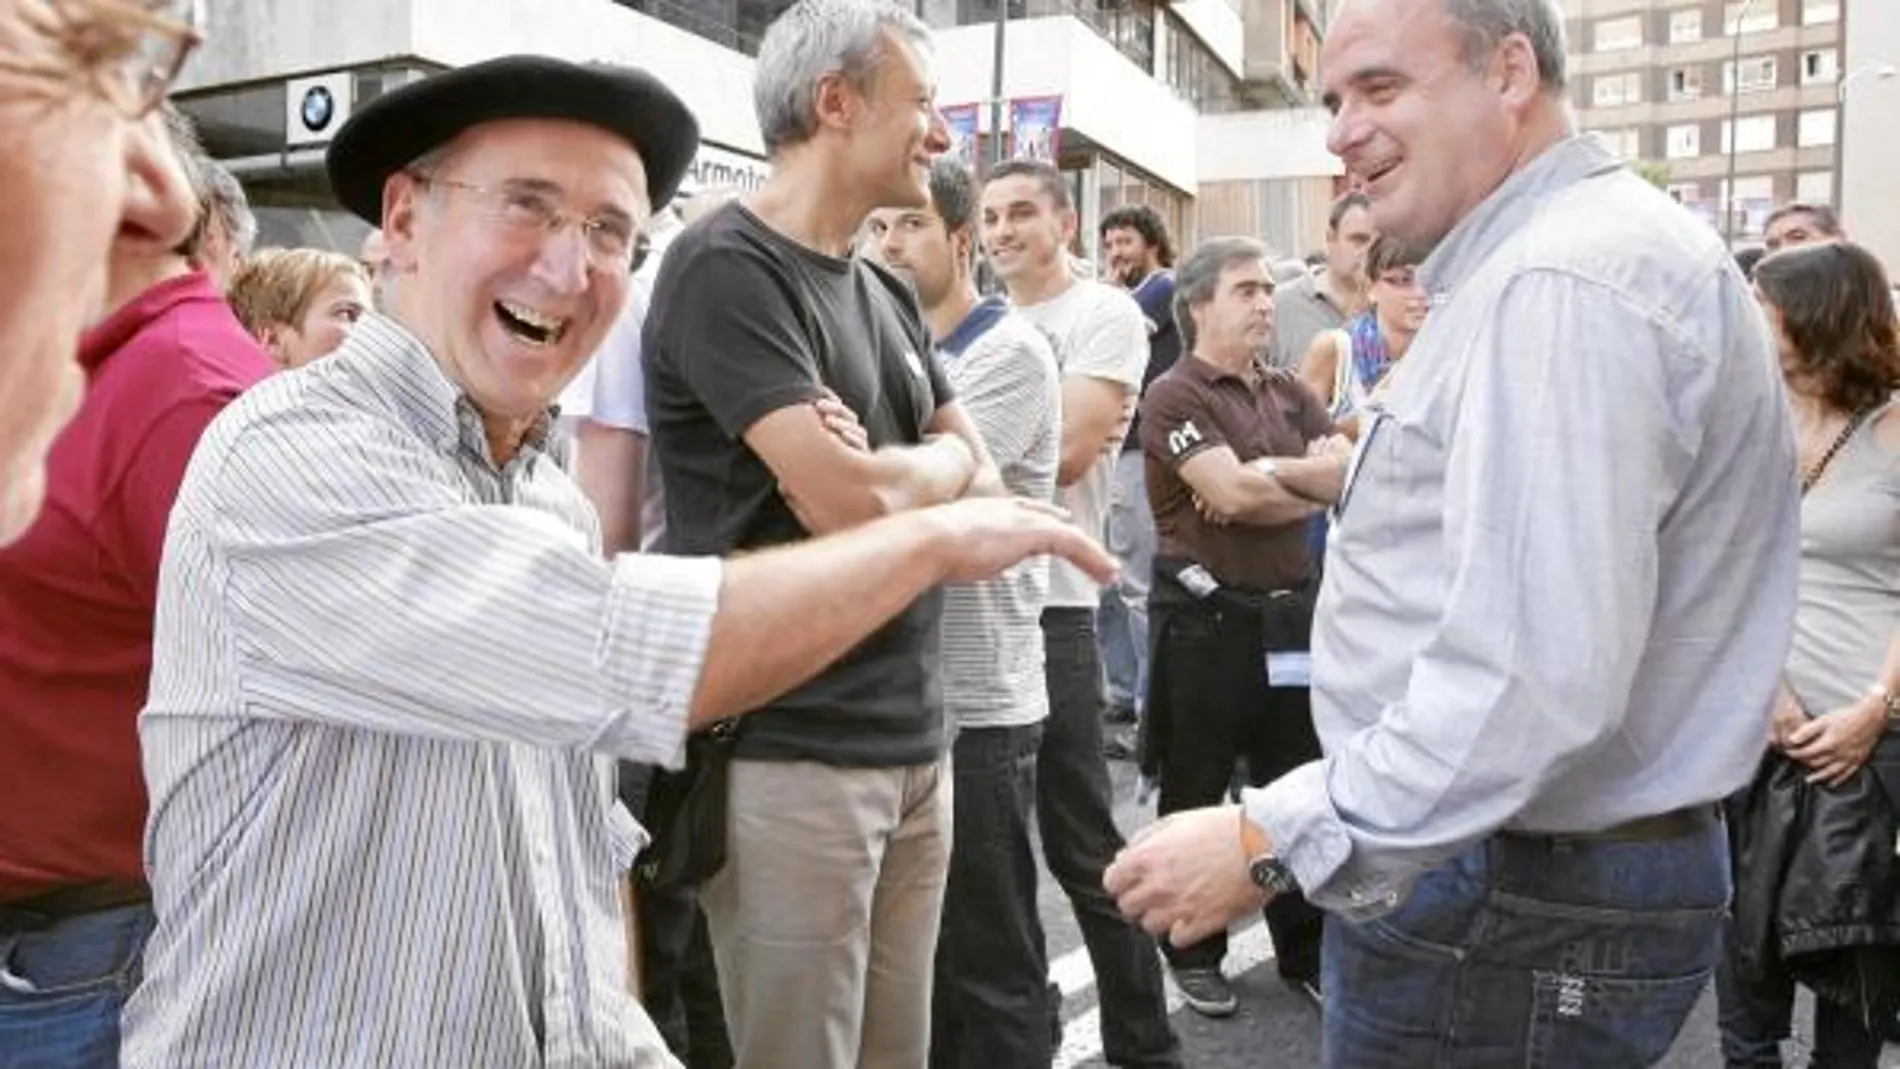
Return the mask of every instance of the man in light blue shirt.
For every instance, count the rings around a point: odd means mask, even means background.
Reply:
[[[1326,755],[1230,807],[1171,817],[1123,854],[1106,881],[1124,909],[1151,929],[1188,941],[1293,886],[1333,913],[1325,944],[1326,1065],[1355,1067],[1523,1065],[1530,1050],[1559,1065],[1627,1068],[1659,1061],[1708,980],[1729,887],[1725,842],[1712,803],[1745,783],[1763,750],[1769,702],[1789,641],[1797,562],[1795,462],[1771,344],[1746,284],[1715,235],[1575,130],[1565,102],[1563,20],[1554,0],[1350,0],[1325,43],[1326,101],[1336,117],[1329,145],[1364,182],[1379,231],[1436,248],[1421,270],[1434,310],[1373,412],[1339,496],[1314,639],[1314,713]]]

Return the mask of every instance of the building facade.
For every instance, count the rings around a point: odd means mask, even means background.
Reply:
[[[1572,60],[1574,101],[1584,128],[1598,132],[1621,154],[1639,165],[1688,208],[1729,233],[1737,245],[1758,241],[1767,215],[1775,205],[1792,200],[1833,204],[1841,123],[1836,94],[1843,69],[1843,0],[1572,0],[1566,5]],[[1864,4],[1895,6],[1891,0],[1860,0]]]
[[[755,187],[767,173],[752,107],[753,59],[765,30],[789,0],[314,0],[210,0],[211,38],[184,73],[177,99],[200,126],[209,149],[243,179],[259,212],[263,242],[354,249],[366,228],[334,205],[321,165],[324,146],[353,110],[410,78],[504,53],[526,52],[639,65],[674,86],[699,117],[705,144],[695,174],[705,184]],[[1060,101],[1053,160],[1068,175],[1083,218],[1079,254],[1094,257],[1094,221],[1116,205],[1140,203],[1156,207],[1185,242],[1201,231],[1197,210],[1206,118],[1312,104],[1325,16],[1317,0],[911,0],[938,35],[939,104],[976,107],[975,153],[990,155],[993,105],[1032,99]],[[1273,205],[1299,195],[1284,185],[1330,182],[1326,175],[1259,175],[1249,191],[1222,194],[1247,209],[1225,218],[1287,217]],[[1290,246],[1309,238],[1264,236]]]

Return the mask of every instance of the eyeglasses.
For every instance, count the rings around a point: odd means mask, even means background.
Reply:
[[[45,35],[53,55],[37,61],[0,60],[0,68],[23,75],[57,81],[83,78],[101,98],[131,120],[149,115],[164,99],[192,51],[203,41],[204,0],[50,0],[44,13],[30,17],[29,27]]]
[[[550,193],[534,188],[494,188],[413,171],[410,176],[423,183],[445,186],[475,194],[485,202],[485,218],[498,229],[518,237],[539,236],[560,232],[571,223],[579,227],[590,264],[597,269],[636,272],[646,260],[650,247],[649,237],[625,217],[610,213],[581,219],[562,208]]]

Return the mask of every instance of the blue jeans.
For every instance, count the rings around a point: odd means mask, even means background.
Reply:
[[[1168,1020],[1159,954],[1153,939],[1123,916],[1103,885],[1103,874],[1125,842],[1113,818],[1110,776],[1102,750],[1102,690],[1092,609],[1078,607],[1050,607],[1042,613],[1050,710],[1038,756],[1036,812],[1047,868],[1068,896],[1096,975],[1104,1055],[1110,1065],[1132,1069],[1177,1069],[1181,1064],[1179,1045]]]
[[[1636,1069],[1664,1058],[1708,982],[1719,953],[1721,920],[1730,892],[1725,832],[1713,818],[1705,828],[1680,838],[1650,842],[1613,842],[1557,837],[1497,835],[1426,875],[1396,912],[1362,924],[1330,917],[1324,944],[1325,1066],[1341,1069]]]
[[[0,1069],[116,1069],[119,1063],[121,1009],[140,978],[142,952],[155,920],[150,906],[135,905],[64,918],[42,929],[0,934]]]
[[[1124,564],[1118,583],[1103,588],[1098,613],[1099,645],[1111,703],[1140,710],[1145,703],[1149,649],[1147,604],[1157,537],[1146,490],[1143,452],[1138,450],[1120,453],[1115,463],[1112,496],[1107,521],[1106,548]]]
[[[991,1069],[1048,1066],[1052,1057],[1047,953],[1037,905],[1037,866],[1031,831],[1036,765],[1043,725],[961,729],[953,746],[953,835],[939,938],[936,950],[930,1065],[935,1069]]]

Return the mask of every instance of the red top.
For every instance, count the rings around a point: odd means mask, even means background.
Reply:
[[[142,878],[141,845],[146,803],[136,727],[150,675],[158,571],[167,520],[191,454],[206,425],[241,392],[273,369],[205,274],[194,273],[156,284],[84,336],[79,356],[90,381],[82,408],[51,449],[44,510],[24,538],[0,551],[0,904],[69,883]]]

